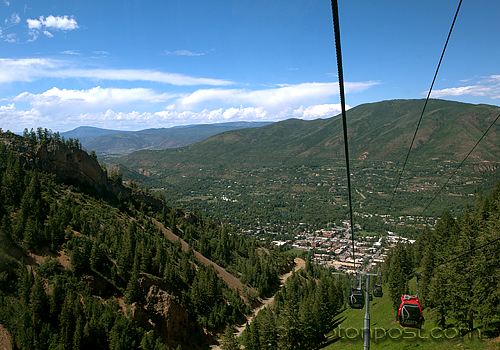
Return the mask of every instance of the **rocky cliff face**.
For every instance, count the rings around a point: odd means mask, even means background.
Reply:
[[[211,336],[205,333],[203,329],[193,320],[190,320],[188,313],[184,307],[171,295],[157,284],[152,284],[150,279],[145,278],[141,278],[140,282],[142,289],[148,288],[145,303],[133,303],[130,309],[130,316],[140,325],[145,329],[154,331],[155,335],[159,336],[165,344],[174,349],[180,345],[184,348],[200,348],[205,344],[212,342]]]
[[[68,147],[65,143],[55,140],[51,140],[42,143],[38,143],[15,134],[7,133],[2,133],[0,136],[0,142],[4,143],[7,149],[12,150],[23,166],[30,168],[35,168],[46,172],[55,174],[60,181],[69,184],[73,184],[87,188],[101,195],[110,193],[117,197],[120,192],[123,199],[127,200],[132,197],[145,202],[145,204],[157,209],[161,210],[164,205],[163,201],[149,194],[137,189],[133,191],[125,187],[121,184],[116,183],[109,180],[106,173],[95,158],[91,157],[87,152],[77,147]]]

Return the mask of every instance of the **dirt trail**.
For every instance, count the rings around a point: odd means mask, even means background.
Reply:
[[[248,317],[246,322],[243,325],[236,327],[236,332],[235,334],[237,337],[241,335],[245,329],[247,324],[251,324],[254,318],[261,310],[267,306],[271,305],[274,301],[274,295],[269,298],[262,301],[262,305],[252,310],[252,314]],[[293,270],[285,274],[280,277],[280,289],[289,277],[295,272],[305,267],[305,261],[299,258],[295,258],[295,266]],[[221,350],[219,346],[211,347],[211,350]]]
[[[11,337],[8,331],[1,325],[0,326],[0,350],[11,350]]]
[[[207,266],[210,265],[214,266],[218,274],[231,288],[238,289],[241,294],[243,286],[239,279],[231,274],[223,268],[205,257],[198,252],[193,250],[195,255],[201,262]],[[173,242],[180,240],[183,251],[187,252],[189,247],[188,243],[176,235],[171,232],[170,230],[165,228],[162,223],[153,218],[152,217],[152,222],[156,225],[169,240]]]

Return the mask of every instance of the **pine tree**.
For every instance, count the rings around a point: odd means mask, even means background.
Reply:
[[[126,291],[124,296],[124,300],[126,304],[131,304],[140,300],[140,285],[138,279],[139,271],[138,260],[136,255],[136,258],[134,262],[134,265],[131,276],[127,285]]]
[[[234,334],[233,328],[231,325],[227,324],[221,342],[221,349],[224,350],[238,350],[239,346],[236,338]]]
[[[398,308],[400,301],[401,295],[409,293],[408,284],[409,276],[412,271],[412,267],[407,245],[399,242],[394,249],[391,255],[389,264],[390,268],[388,280],[389,293],[395,310]]]
[[[461,328],[466,329],[470,332],[473,328],[473,315],[476,313],[474,299],[475,301],[474,291],[471,287],[477,278],[477,271],[472,253],[471,255],[458,260],[452,261],[448,266],[450,273],[450,282],[451,287],[449,292],[450,296],[450,316],[458,321]],[[478,234],[477,223],[471,213],[467,210],[460,220],[461,229],[455,245],[452,249],[455,256],[465,251],[469,251],[475,248]]]
[[[260,337],[258,323],[254,318],[254,322],[253,322],[245,328],[244,336],[244,340],[245,348],[249,350],[259,350],[260,348]]]
[[[60,348],[65,350],[69,350],[72,346],[73,336],[75,328],[75,316],[73,312],[74,301],[73,292],[68,290],[65,297],[59,317],[59,340]]]
[[[268,306],[259,312],[259,316],[258,320],[259,324],[259,337],[260,347],[264,349],[277,349],[277,335],[276,322],[275,315]]]

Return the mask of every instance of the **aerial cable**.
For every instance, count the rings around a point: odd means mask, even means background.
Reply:
[[[449,259],[443,262],[433,266],[425,270],[415,273],[408,275],[392,275],[395,276],[403,276],[412,277],[417,276],[435,269],[450,262],[470,254],[475,251],[483,248],[498,241],[500,241],[500,237],[496,238],[483,244],[482,245],[469,250],[459,255]],[[385,276],[389,276],[392,274],[385,274]]]
[[[356,270],[355,257],[354,227],[353,221],[351,187],[350,172],[349,162],[348,143],[345,101],[344,84],[340,37],[339,18],[337,0],[331,0],[335,42],[336,53],[339,82],[339,91],[341,103],[342,117],[343,125],[344,145],[346,162],[349,208],[351,232],[352,249],[353,265],[353,269]]]
[[[423,210],[417,218],[419,217],[423,217],[424,212],[427,210],[432,203],[437,197],[452,178],[464,163],[466,160],[475,149],[482,140],[500,117],[500,113],[493,122],[483,134],[479,140],[476,143],[458,166],[443,185],[441,187],[439,190]],[[411,226],[410,224],[406,230],[404,234],[406,234],[410,228]]]
[[[496,242],[500,241],[500,237],[491,240],[479,246],[480,247],[473,248],[461,254],[440,263],[422,271],[413,273],[408,275],[404,274],[394,275],[396,274],[388,273],[381,273],[380,276],[410,277],[409,278],[417,276],[417,277],[424,273],[426,273],[435,269],[436,269],[441,266],[448,264],[448,263],[468,255],[476,251]]]
[[[396,277],[400,276],[409,277],[409,278],[417,276],[417,277],[424,273],[426,273],[435,269],[441,266],[470,254],[477,250],[479,250],[487,246],[496,242],[500,241],[500,237],[498,237],[494,239],[483,244],[479,246],[462,253],[456,256],[438,264],[428,268],[425,270],[418,272],[410,274],[399,274],[397,275],[388,273],[382,274],[380,275],[383,276],[396,276]]]
[[[400,185],[401,177],[403,174],[413,145],[417,135],[418,130],[422,120],[427,104],[430,98],[431,93],[441,64],[453,29],[455,23],[461,6],[462,0],[460,0],[449,32],[437,67],[429,90],[416,128],[409,148],[401,171],[398,176],[398,180],[393,193],[390,204],[388,208],[387,214],[392,206],[395,196],[397,189]]]
[[[470,254],[475,251],[483,248],[489,245],[498,241],[500,241],[500,237],[497,238],[492,240],[485,243],[478,247],[469,250],[459,255],[449,259],[437,265],[435,265],[421,272],[410,275],[408,276],[411,277],[416,276],[420,274],[428,272],[432,270],[448,263],[455,260]]]

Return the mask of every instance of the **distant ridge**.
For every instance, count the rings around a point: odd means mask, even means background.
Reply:
[[[61,133],[61,136],[63,136],[67,139],[71,138],[76,139],[78,138],[82,144],[84,144],[93,139],[103,136],[115,133],[118,133],[122,131],[117,130],[103,129],[95,127],[87,126],[81,126],[66,132]]]
[[[61,134],[67,139],[69,138],[78,139],[86,150],[95,150],[98,155],[124,155],[135,151],[147,149],[154,150],[183,147],[192,143],[201,141],[207,138],[222,132],[238,129],[259,127],[271,124],[271,122],[226,122],[228,123],[207,124],[180,126],[169,128],[155,128],[138,131],[125,131],[102,129],[93,127],[83,126]]]
[[[180,149],[149,152],[137,152],[116,160],[127,167],[139,167],[148,169],[185,168],[252,168],[294,165],[323,165],[344,157],[341,119],[337,116],[327,119],[320,119],[309,121],[290,119],[259,128],[235,130],[226,132]],[[402,162],[410,143],[425,100],[393,100],[361,105],[351,109],[347,113],[350,153],[351,159]],[[477,105],[434,99],[429,101],[426,111],[410,156],[410,161],[429,162],[434,159],[449,160],[455,162],[461,161],[491,124],[500,112],[500,107],[485,105]],[[491,130],[469,158],[469,162],[500,162],[500,125]]]

